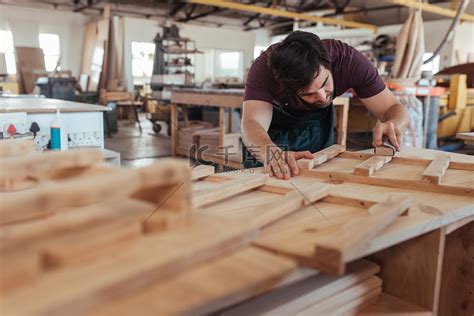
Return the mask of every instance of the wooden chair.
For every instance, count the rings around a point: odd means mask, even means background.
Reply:
[[[109,102],[117,102],[117,106],[128,107],[129,109],[129,120],[131,117],[132,112],[133,115],[141,133],[142,133],[142,129],[140,121],[138,115],[136,103],[134,101],[134,97],[132,93],[128,92],[111,91],[101,90],[101,94],[100,99],[101,99],[101,103],[105,105]]]

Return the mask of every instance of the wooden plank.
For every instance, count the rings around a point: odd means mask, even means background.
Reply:
[[[342,306],[347,305],[365,295],[374,291],[376,291],[377,295],[381,292],[382,280],[376,276],[372,276],[367,279],[359,283],[329,297],[323,301],[317,303],[295,314],[299,316],[308,315],[326,314],[333,313]],[[360,304],[361,302],[357,302]]]
[[[379,297],[377,302],[373,305],[364,309],[357,314],[359,316],[393,316],[397,315],[414,316],[431,316],[434,314],[428,310],[400,299],[396,297],[386,293],[381,293]]]
[[[378,202],[361,199],[352,198],[339,195],[330,195],[323,199],[322,198],[322,202],[325,202],[337,204],[355,207],[369,208]]]
[[[120,198],[112,201],[107,201],[79,208],[70,209],[55,213],[51,216],[39,220],[13,225],[9,225],[1,227],[0,240],[0,245],[26,243],[31,240],[38,239],[57,234],[102,221],[117,218],[124,218],[135,219],[143,221],[156,209],[156,205],[136,200]]]
[[[199,207],[219,201],[246,191],[254,189],[264,185],[269,175],[254,175],[246,179],[239,179],[227,181],[220,185],[218,189],[210,191],[206,190],[206,192],[194,192],[194,198],[193,203],[194,207]]]
[[[313,154],[313,159],[301,159],[297,161],[297,162],[301,169],[306,170],[311,169],[315,166],[319,165],[337,156],[341,153],[345,151],[345,146],[336,144],[317,152]]]
[[[316,240],[316,258],[320,265],[322,271],[329,273],[340,274],[344,273],[344,263],[354,258],[368,246],[368,242],[375,236],[392,223],[407,209],[412,205],[412,199],[407,195],[393,195],[383,203],[376,204],[369,208],[370,216],[349,221],[339,229],[332,231],[327,235]]]
[[[190,176],[190,172],[185,162],[176,161],[171,160],[162,160],[156,164],[138,169],[119,169],[112,174],[102,174],[50,183],[31,190],[4,194],[0,206],[0,224],[4,224],[45,215],[62,207],[81,206],[98,202],[111,194],[120,195],[131,194],[145,188],[152,188],[169,185],[175,183],[186,183]],[[164,199],[169,197],[155,194],[156,198]]]
[[[375,304],[378,300],[379,296],[382,292],[381,288],[376,288],[376,289],[358,298],[353,301],[334,310],[335,315],[358,315],[359,311],[364,309]]]
[[[225,107],[234,108],[240,108],[242,105],[243,95],[229,95],[214,93],[203,93],[181,92],[174,90],[176,91],[172,91],[171,100],[172,103],[192,105],[201,106],[209,106],[227,108]]]
[[[433,160],[427,159],[418,158],[400,157],[392,157],[391,163],[396,164],[413,165],[424,166],[428,166]],[[474,171],[474,163],[474,158],[470,160],[472,160],[473,162],[467,162],[451,161],[450,166],[449,164],[449,169],[458,170]],[[375,155],[367,153],[352,152],[346,151],[339,154],[338,158],[345,158],[363,160],[369,159],[371,157]],[[468,158],[470,157],[466,156]]]
[[[354,170],[354,174],[364,176],[370,176],[376,171],[380,169],[387,163],[391,161],[392,157],[386,156],[373,156],[371,157],[355,167]]]
[[[201,165],[194,167],[191,172],[191,179],[194,180],[200,179],[206,177],[215,173],[214,166],[204,165]]]
[[[193,217],[191,225],[141,238],[125,251],[116,254],[107,260],[102,260],[93,265],[63,269],[50,272],[47,278],[43,278],[2,297],[2,311],[10,315],[42,314],[55,315],[82,315],[91,309],[107,303],[117,302],[117,297],[125,297],[159,281],[172,277],[188,269],[248,243],[256,235],[256,231],[248,228],[245,222],[231,221],[203,215]],[[45,289],[56,295],[44,296]]]
[[[467,140],[474,141],[474,132],[467,132],[463,133],[458,133],[456,134],[456,138],[464,140]]]
[[[442,316],[455,315],[474,315],[474,300],[473,300],[474,286],[474,222],[470,222],[469,224],[462,227],[446,236],[446,241],[444,250],[444,254],[441,278],[441,287],[439,299],[439,306],[438,315]]]
[[[431,183],[427,183],[419,181],[408,180],[391,178],[369,177],[334,171],[322,171],[314,169],[312,170],[300,170],[301,176],[312,176],[325,179],[340,181],[346,181],[354,183],[388,187],[420,191],[457,195],[461,196],[474,197],[474,189],[456,186],[440,185]]]
[[[310,204],[328,196],[331,188],[328,184],[314,184],[301,190],[288,193],[287,195],[272,203],[263,207],[267,212],[258,212],[263,208],[260,206],[255,209],[255,216],[251,219],[249,224],[251,227],[262,228],[300,209],[302,206]]]
[[[313,305],[326,300],[337,294],[362,282],[374,275],[379,271],[379,267],[375,263],[362,259],[348,265],[347,275],[338,277],[320,274],[304,280],[289,286],[273,290],[273,291],[254,298],[237,306],[235,306],[221,313],[222,316],[253,315],[260,315],[264,316],[277,315],[293,315],[312,306]]]
[[[36,150],[36,144],[31,140],[24,140],[15,139],[11,140],[4,140],[0,141],[0,158],[10,157],[15,156],[19,156],[34,153]]]
[[[431,232],[384,250],[373,255],[369,258],[381,266],[380,277],[384,280],[383,291],[397,297],[405,301],[429,310],[436,313],[437,309],[440,290],[440,281],[444,247],[445,234],[442,228]],[[449,296],[452,294],[445,294]]]
[[[116,218],[116,219],[93,225],[84,229],[63,234],[58,238],[46,242],[41,251],[42,260],[47,269],[64,267],[72,265],[82,264],[86,261],[93,261],[105,252],[110,254],[110,248],[120,251],[118,247],[128,241],[138,238],[142,233],[141,221],[131,221],[127,219]]]
[[[448,167],[449,169],[450,159],[449,155],[439,154],[434,159],[430,164],[425,170],[422,175],[422,182],[432,183],[439,184]]]
[[[259,294],[272,288],[297,268],[295,262],[254,247],[247,247],[201,266],[195,267],[172,279],[154,285],[136,293],[127,298],[97,309],[91,315],[137,314],[141,315],[182,315],[186,314],[201,315],[206,315],[225,307]]]
[[[455,231],[463,226],[468,224],[474,221],[474,215],[473,215],[460,220],[446,226],[445,229],[447,235]]]
[[[18,157],[12,157],[1,159],[0,186],[1,189],[6,190],[12,188],[16,181],[30,178],[37,179],[46,178],[54,170],[72,168],[79,168],[88,167],[92,165],[97,164],[103,161],[102,151],[94,149],[83,149],[79,150],[72,150],[57,152],[35,153]]]
[[[334,104],[334,109],[338,108],[338,123],[337,125],[338,139],[337,143],[343,146],[346,146],[347,132],[348,119],[349,107],[349,99],[345,98],[342,104],[340,105]]]

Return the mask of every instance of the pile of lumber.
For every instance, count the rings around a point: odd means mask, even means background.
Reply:
[[[179,155],[187,157],[191,155],[194,156],[193,152],[195,152],[199,145],[199,132],[203,132],[217,131],[217,128],[212,128],[212,124],[207,122],[199,121],[190,121],[187,127],[181,127],[178,129],[177,146],[176,150]]]
[[[354,315],[368,306],[374,305],[382,291],[382,280],[374,274],[380,272],[380,267],[372,262],[362,259],[349,265],[346,275],[338,277],[323,275],[317,275],[297,283],[281,288],[269,293],[261,295],[242,304],[222,312],[222,316],[251,315],[300,315]]]
[[[242,162],[241,133],[232,133],[224,134],[224,138],[223,145],[219,147],[219,133],[212,131],[199,131],[199,147],[207,149],[203,152],[208,155],[220,157],[229,161]]]

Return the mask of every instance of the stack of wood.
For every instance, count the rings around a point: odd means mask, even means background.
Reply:
[[[211,123],[200,121],[190,121],[186,127],[180,127],[178,130],[178,142],[176,151],[179,155],[188,157],[189,156],[193,156],[193,148],[198,148],[199,144],[199,132],[208,132],[217,131],[217,129],[213,128]]]
[[[212,131],[199,131],[199,145],[201,148],[205,148],[204,153],[211,156],[216,156],[229,161],[242,162],[241,133],[229,133],[224,135],[224,139],[223,146],[219,146],[219,133]]]
[[[300,316],[307,315],[354,315],[367,307],[376,303],[379,296],[382,292],[382,280],[374,274],[380,272],[380,267],[374,263],[367,260],[359,260],[349,265],[346,275],[339,277],[324,275],[317,275],[300,282],[276,290],[253,299],[241,305],[227,310],[222,313],[223,316],[250,315],[296,315]]]

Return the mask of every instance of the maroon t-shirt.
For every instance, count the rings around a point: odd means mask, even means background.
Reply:
[[[367,98],[376,95],[385,89],[386,85],[378,74],[377,70],[368,59],[351,46],[338,40],[327,39],[322,41],[328,52],[331,64],[331,71],[333,78],[335,96],[339,96],[349,89],[352,88],[360,98]],[[271,53],[277,44],[272,45],[255,60],[250,69],[247,77],[244,100],[255,100],[281,103],[282,92],[267,64],[268,57]]]

